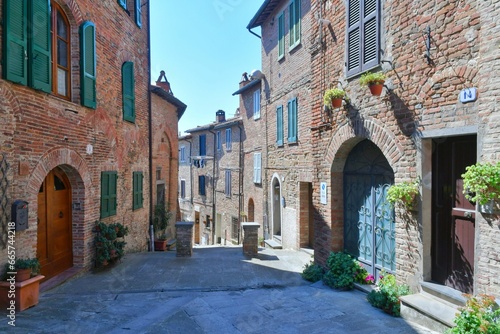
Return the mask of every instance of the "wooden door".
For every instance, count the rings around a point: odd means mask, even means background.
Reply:
[[[63,171],[57,168],[49,173],[41,185],[38,196],[38,213],[37,256],[41,265],[41,274],[45,275],[46,279],[54,276],[73,266],[72,241],[71,214],[71,190],[69,180]]]
[[[464,136],[462,137],[444,138],[434,140],[433,162],[432,207],[432,279],[438,283],[445,285],[466,293],[473,293],[475,220],[475,204],[468,201],[463,194],[463,181],[461,177],[466,167],[476,162],[476,136]]]

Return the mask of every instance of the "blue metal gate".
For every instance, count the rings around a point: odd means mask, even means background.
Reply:
[[[394,172],[378,147],[368,140],[364,140],[354,147],[347,159],[344,171],[344,247],[346,251],[358,259],[371,274],[378,276],[379,270],[384,269],[388,272],[395,272],[395,232],[394,211],[392,207],[386,200],[387,191],[394,179]]]

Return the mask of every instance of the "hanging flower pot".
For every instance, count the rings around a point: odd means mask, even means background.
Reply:
[[[363,74],[360,79],[359,81],[361,86],[368,86],[373,96],[380,96],[382,92],[384,86],[385,80],[385,76],[383,73],[379,72],[375,73],[368,72],[364,74]]]
[[[334,88],[333,89],[329,89],[325,91],[324,98],[324,104],[333,109],[336,108],[340,108],[342,105],[342,101],[346,95],[344,89]]]
[[[343,105],[342,104],[343,99],[341,98],[332,98],[331,100],[331,104],[332,108],[339,108]]]
[[[384,86],[383,85],[383,81],[382,83],[374,84],[369,85],[369,89],[370,89],[372,95],[375,96],[380,96],[382,92]]]

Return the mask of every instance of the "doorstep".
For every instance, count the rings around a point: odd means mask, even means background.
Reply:
[[[40,292],[44,292],[49,290],[65,282],[71,278],[84,271],[84,269],[82,268],[72,267],[53,277],[45,281],[40,284]]]

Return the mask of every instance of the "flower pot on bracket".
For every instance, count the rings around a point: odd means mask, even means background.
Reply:
[[[341,98],[332,98],[331,101],[332,108],[338,108],[342,107],[342,103],[343,99]]]
[[[372,95],[375,96],[380,96],[382,92],[384,85],[383,81],[382,83],[373,84],[369,85],[369,89],[370,89]]]

